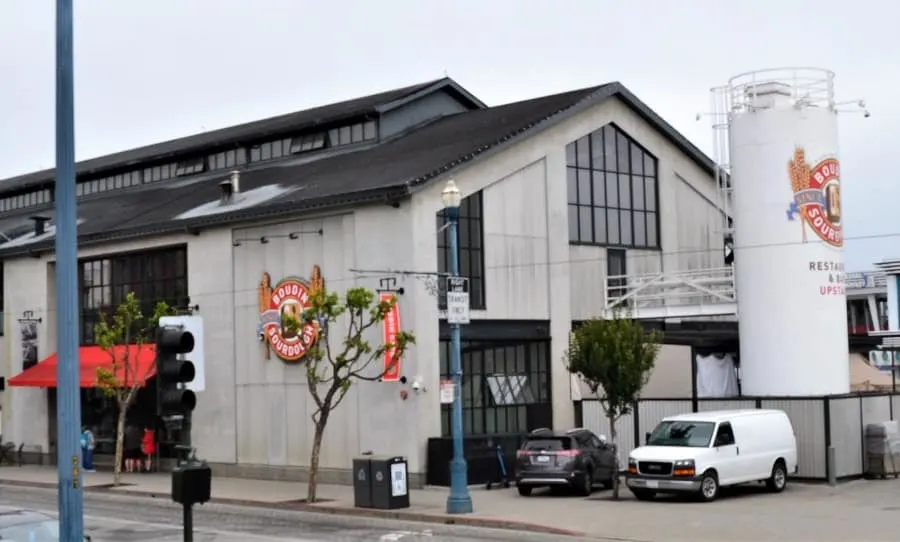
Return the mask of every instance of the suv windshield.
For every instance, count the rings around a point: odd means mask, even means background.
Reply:
[[[541,437],[537,438],[530,438],[525,442],[524,450],[533,451],[559,451],[572,449],[572,443],[570,438],[566,437]]]
[[[655,429],[649,439],[647,444],[653,446],[696,447],[708,447],[716,425],[711,422],[683,421],[662,421]]]

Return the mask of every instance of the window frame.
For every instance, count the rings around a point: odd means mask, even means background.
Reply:
[[[570,244],[653,250],[661,250],[659,196],[659,160],[652,154],[612,122],[566,146],[566,177]]]
[[[458,256],[460,276],[469,278],[470,310],[486,310],[486,289],[484,249],[484,218],[483,191],[477,191],[463,199],[460,206],[457,231],[458,235]],[[446,210],[442,209],[436,214],[437,248],[438,293],[438,305],[441,310],[446,310],[446,278],[449,272],[450,249],[449,242],[449,230],[447,226]]]

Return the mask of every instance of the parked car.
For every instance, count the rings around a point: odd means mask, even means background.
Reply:
[[[530,433],[517,453],[516,476],[516,484],[520,495],[529,496],[535,487],[564,487],[573,488],[583,495],[590,495],[595,485],[599,483],[606,487],[611,487],[615,476],[615,447],[607,442],[605,437],[599,436],[586,429],[578,428],[562,433],[555,433],[547,429],[538,429]]]
[[[36,542],[60,542],[59,524],[56,519],[41,512],[11,507],[0,507],[0,540]],[[90,536],[84,536],[85,542],[90,542]]]
[[[789,417],[781,410],[735,410],[687,414],[664,419],[647,438],[646,445],[634,449],[629,456],[626,484],[638,500],[649,500],[659,493],[693,493],[705,501],[715,501],[721,487],[763,480],[772,492],[781,492],[786,488],[788,474],[797,472],[797,451],[796,440]]]

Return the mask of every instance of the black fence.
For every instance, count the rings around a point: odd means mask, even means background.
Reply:
[[[525,438],[524,434],[492,435],[468,436],[464,438],[463,447],[468,469],[468,481],[470,485],[484,484],[499,480],[501,474],[497,451],[499,445],[510,480],[514,477],[516,452]],[[427,446],[426,485],[450,486],[450,464],[453,454],[453,439],[446,438],[429,438]]]

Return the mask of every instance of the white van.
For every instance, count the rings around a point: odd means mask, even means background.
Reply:
[[[695,493],[704,501],[716,500],[720,487],[764,480],[772,492],[784,491],[788,474],[797,472],[797,453],[796,440],[790,420],[782,410],[731,410],[693,413],[666,418],[648,435],[646,445],[634,449],[629,456],[626,484],[638,500],[649,500],[659,493]]]

